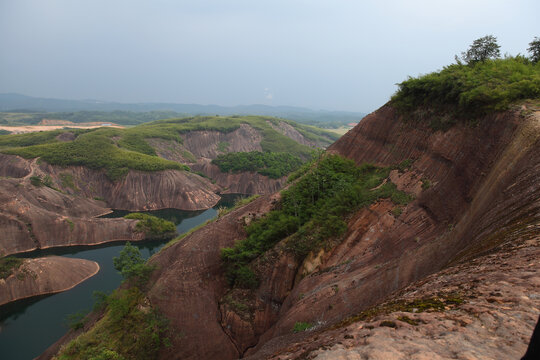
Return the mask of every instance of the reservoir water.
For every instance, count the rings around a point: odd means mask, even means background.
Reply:
[[[90,247],[66,247],[34,252],[27,256],[36,257],[50,255],[56,255],[93,260],[99,264],[100,270],[95,276],[66,292],[20,301],[0,307],[0,360],[27,360],[32,359],[40,354],[68,331],[67,319],[68,315],[91,310],[93,303],[92,295],[95,290],[109,293],[121,284],[121,277],[113,267],[112,258],[118,255],[125,243],[114,243]],[[171,209],[154,211],[150,214],[172,221],[176,224],[178,233],[182,234],[194,227],[216,216],[218,207],[231,207],[238,195],[229,195],[223,197],[219,204],[213,208],[203,211],[183,211]],[[142,255],[147,258],[163,247],[167,241],[159,242],[133,242],[140,250]],[[117,211],[108,216],[122,216],[129,212]]]

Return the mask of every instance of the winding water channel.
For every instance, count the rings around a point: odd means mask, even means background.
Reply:
[[[122,278],[113,267],[112,258],[118,255],[125,243],[116,243],[91,247],[87,246],[57,248],[34,252],[25,256],[34,257],[50,255],[59,255],[69,257],[86,259],[96,261],[100,267],[100,271],[93,277],[72,289],[62,293],[24,300],[0,307],[0,359],[13,360],[23,360],[32,359],[40,354],[49,346],[65,334],[68,329],[67,320],[68,315],[90,310],[93,305],[92,295],[94,291],[110,292],[119,286]],[[238,195],[229,195],[223,197],[219,204],[213,208],[203,211],[183,211],[171,209],[154,211],[149,213],[174,222],[177,228],[177,232],[181,234],[206,221],[215,217],[219,207],[231,207]],[[146,259],[163,247],[167,241],[157,242],[134,242]],[[121,216],[129,213],[117,211],[109,216]]]

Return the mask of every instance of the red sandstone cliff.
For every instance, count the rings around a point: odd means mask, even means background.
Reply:
[[[171,332],[183,334],[172,338],[172,346],[161,353],[162,359],[232,359],[242,356],[260,359],[282,354],[290,358],[340,358],[348,348],[357,348],[368,344],[358,337],[370,336],[381,344],[381,357],[390,346],[384,342],[387,328],[368,334],[354,322],[346,328],[351,334],[345,351],[332,326],[388,299],[414,299],[457,291],[462,303],[457,307],[443,307],[443,315],[424,315],[419,320],[433,323],[419,332],[434,337],[438,324],[472,347],[480,344],[466,338],[479,334],[479,338],[501,339],[497,332],[508,328],[489,324],[489,318],[476,320],[463,314],[470,305],[480,314],[486,309],[506,320],[514,322],[520,333],[506,349],[516,354],[525,349],[528,338],[525,334],[534,327],[534,311],[521,312],[524,306],[540,307],[540,298],[534,296],[523,299],[513,298],[511,282],[519,283],[519,294],[535,294],[538,289],[540,264],[537,259],[540,212],[540,112],[522,116],[517,110],[485,117],[475,127],[457,125],[446,132],[434,131],[423,124],[408,124],[388,105],[370,115],[328,150],[361,162],[371,162],[388,167],[410,159],[413,163],[404,172],[392,171],[390,178],[399,188],[416,195],[416,199],[407,205],[399,215],[389,211],[395,206],[389,201],[383,200],[353,214],[342,243],[329,251],[311,254],[301,265],[278,245],[256,262],[263,282],[255,292],[228,289],[219,257],[220,249],[244,237],[244,222],[270,210],[274,202],[269,196],[262,197],[188,236],[155,256],[151,261],[159,266],[151,279],[150,301],[171,320]],[[396,347],[405,357],[422,350],[418,334],[404,332],[402,324],[392,336],[406,345]],[[292,329],[299,321],[316,325],[312,331],[294,334]],[[311,342],[329,347],[330,352],[305,352]],[[400,295],[395,292],[425,278],[422,289],[410,288]],[[487,286],[474,293],[474,284],[487,279]],[[501,301],[485,299],[498,291],[504,295]],[[437,281],[437,277],[426,277],[447,267],[440,275],[448,282]],[[518,304],[506,310],[505,296]],[[400,314],[392,312],[387,319],[395,321]],[[462,336],[452,325],[465,327]],[[437,355],[444,356],[444,345],[440,345]],[[475,257],[493,251],[497,256]],[[498,260],[498,256],[513,258],[504,262]],[[475,271],[478,275],[467,277],[469,271]],[[507,282],[499,287],[498,281]]]
[[[68,167],[64,168],[22,159],[16,156],[0,155],[0,172],[6,177],[0,180],[0,226],[4,234],[0,239],[0,256],[57,246],[92,245],[113,241],[124,240],[136,241],[144,239],[144,234],[135,231],[136,220],[96,218],[109,212],[111,208],[134,210],[151,210],[165,208],[175,208],[189,210],[207,209],[217,203],[220,197],[213,192],[217,188],[208,181],[194,174],[173,170],[151,173],[131,171],[125,178],[116,183],[111,182],[102,171],[96,171],[81,167]],[[49,176],[55,189],[45,186],[35,186],[31,184],[30,176]],[[65,180],[67,176],[72,182],[67,186]]]

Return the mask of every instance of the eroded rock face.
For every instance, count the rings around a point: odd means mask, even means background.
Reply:
[[[173,332],[183,334],[161,353],[162,359],[234,359],[240,356],[260,359],[281,355],[299,358],[312,341],[317,344],[317,338],[304,341],[311,333],[293,333],[294,325],[301,322],[313,324],[319,330],[327,330],[329,345],[333,353],[313,352],[322,359],[366,354],[376,356],[408,356],[414,353],[414,339],[418,340],[419,354],[429,342],[425,338],[441,337],[441,330],[450,334],[436,349],[438,357],[446,356],[445,341],[451,349],[455,341],[468,341],[469,335],[478,334],[479,339],[502,336],[497,332],[510,329],[500,323],[506,320],[519,328],[519,340],[505,348],[512,354],[519,354],[530,335],[537,317],[524,307],[540,307],[535,297],[521,298],[510,295],[513,281],[520,285],[521,294],[535,293],[538,285],[538,242],[526,243],[538,236],[540,217],[540,113],[525,118],[514,112],[492,115],[480,121],[477,127],[458,125],[446,132],[435,132],[422,124],[405,124],[392,107],[386,106],[369,116],[329,149],[359,163],[369,162],[388,167],[409,159],[413,163],[391,173],[391,180],[400,188],[416,196],[415,200],[399,209],[389,200],[382,200],[352,214],[342,242],[335,247],[309,256],[303,264],[298,264],[285,252],[279,252],[280,244],[255,264],[261,274],[262,284],[256,291],[246,294],[228,288],[221,266],[220,249],[246,237],[243,226],[246,217],[252,218],[268,212],[273,206],[270,197],[262,197],[192,234],[153,257],[160,270],[154,274],[149,295],[152,303],[170,319]],[[449,316],[424,314],[433,325],[415,334],[401,333],[405,325],[397,325],[397,329],[377,326],[372,339],[380,348],[366,348],[362,338],[368,329],[357,329],[345,343],[328,327],[388,299],[399,299],[395,292],[456,263],[462,265],[439,274],[445,281],[438,282],[435,275],[422,290],[408,289],[404,296],[428,295],[458,289],[467,300]],[[512,248],[520,249],[521,244],[528,244],[525,249],[500,253],[513,258],[493,266],[502,256],[478,258],[475,268],[478,276],[469,276],[471,260],[488,251]],[[502,293],[517,304],[510,311],[505,303],[487,301],[487,294],[496,293],[499,280],[508,283]],[[478,314],[490,309],[492,318],[473,320],[461,306],[473,303]],[[486,289],[475,293],[478,283],[489,279]],[[393,349],[389,339],[394,339],[401,344]],[[235,299],[243,299],[245,307],[235,304]],[[464,319],[464,332],[459,331],[460,319]],[[478,346],[477,342],[470,340],[469,349]],[[491,347],[487,353],[498,355]],[[481,301],[467,298],[476,295]]]
[[[540,304],[540,274],[538,270],[538,261],[540,254],[540,237],[530,238],[524,237],[497,248],[492,254],[459,264],[432,275],[392,295],[392,303],[383,304],[371,311],[371,316],[366,319],[351,318],[335,328],[324,331],[316,326],[308,331],[295,335],[294,344],[286,348],[280,342],[283,338],[275,338],[263,346],[257,354],[245,359],[311,359],[315,360],[338,359],[448,359],[457,356],[464,359],[518,359],[524,355],[536,321]],[[415,302],[420,305],[427,304],[435,299],[445,304],[443,308],[421,311],[417,305],[401,306]]]
[[[151,262],[159,266],[149,282],[153,284],[148,294],[152,305],[160,309],[170,320],[170,325],[174,333],[183,335],[171,338],[173,345],[168,349],[164,349],[161,358],[168,359],[231,359],[238,358],[240,353],[220,323],[221,314],[218,303],[227,290],[227,282],[224,276],[220,256],[220,249],[234,244],[235,240],[246,236],[243,227],[245,217],[269,211],[272,201],[268,195],[257,199],[243,208],[234,211],[186,237],[153,257]]]
[[[262,151],[260,144],[262,137],[257,130],[246,124],[241,124],[237,130],[227,133],[216,131],[193,131],[183,136],[183,144],[185,148],[198,158],[207,158],[214,159],[221,153],[218,149],[219,143],[227,143],[227,152],[239,152]]]
[[[215,183],[223,189],[220,193],[257,194],[261,195],[274,193],[278,191],[286,184],[287,176],[277,179],[273,179],[254,172],[230,173],[224,173],[220,171],[218,166],[211,163],[211,159],[202,159],[190,167],[195,171],[199,171],[215,181]]]
[[[109,211],[102,202],[64,194],[45,186],[37,187],[25,182],[20,182],[16,179],[5,179],[0,182],[0,202],[2,206],[0,213],[0,226],[2,233],[0,240],[0,252],[1,256],[58,246],[85,245],[93,245],[113,241],[126,240],[135,241],[144,239],[144,233],[136,232],[136,220],[95,218]]]
[[[462,258],[472,258],[480,252],[530,233],[540,221],[540,190],[535,184],[540,183],[540,171],[538,114],[524,119],[512,112],[495,115],[484,119],[476,129],[458,125],[445,133],[403,123],[392,108],[385,107],[366,118],[354,129],[331,146],[330,150],[351,158],[360,164],[365,161],[387,166],[408,159],[414,160],[413,165],[403,174],[393,173],[392,178],[404,189],[417,194],[416,200],[403,208],[401,214],[391,212],[395,205],[385,200],[352,216],[344,242],[324,255],[318,270],[311,273],[296,284],[281,309],[279,320],[260,338],[258,347],[247,352],[254,355],[267,342],[278,337],[284,342],[294,342],[290,336],[295,323],[300,322],[328,325],[379,302],[395,291]],[[422,186],[428,179],[430,186]]]
[[[197,210],[206,209],[216,204],[220,197],[213,192],[218,189],[207,180],[191,173],[171,170],[153,173],[131,171],[124,179],[114,183],[110,181],[102,171],[96,171],[82,167],[68,167],[64,168],[43,163],[39,164],[36,159],[29,161],[16,156],[1,156],[0,171],[8,177],[0,180],[0,225],[4,233],[0,240],[0,256],[57,246],[92,245],[113,241],[127,240],[132,241],[142,240],[145,235],[135,230],[135,220],[96,218],[111,211],[110,208],[135,210],[152,210],[166,208],[174,208],[186,210]],[[32,185],[31,179],[34,175],[49,180],[52,187]]]
[[[183,210],[197,210],[208,209],[217,203],[220,197],[214,193],[219,189],[208,180],[187,171],[169,170],[155,172],[131,171],[123,178],[115,182],[110,181],[103,171],[97,171],[83,167],[72,167],[64,168],[41,163],[40,169],[44,174],[48,174],[55,179],[55,184],[67,192],[77,194],[89,198],[96,198],[104,199],[110,208],[134,211],[143,210],[154,210],[168,208],[173,208]],[[67,174],[73,181],[73,187],[66,186],[62,178]]]
[[[99,270],[99,265],[95,262],[89,260],[53,256],[43,258],[25,259],[22,265],[9,276],[5,279],[0,279],[0,305],[26,298],[40,295],[51,294],[68,290],[96,274]]]

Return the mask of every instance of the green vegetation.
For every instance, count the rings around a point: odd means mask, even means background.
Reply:
[[[80,311],[78,312],[73,314],[69,314],[66,318],[67,325],[72,329],[75,330],[82,329],[84,326],[86,322],[86,317],[89,313],[86,311]]]
[[[403,208],[400,206],[395,206],[391,211],[392,215],[396,216],[394,217],[399,217],[402,213],[403,212]]]
[[[144,292],[139,290],[145,286],[154,267],[145,263],[137,247],[133,246],[128,242],[117,258],[113,258],[114,267],[119,271],[130,287],[116,290],[109,296],[101,292],[94,293],[95,302],[94,311],[103,312],[103,317],[87,332],[82,334],[62,348],[55,359],[59,360],[122,359],[139,359],[143,360],[156,358],[160,348],[171,344],[165,336],[168,329],[168,320],[149,305]],[[71,323],[74,328],[82,328],[85,324],[86,319],[80,314],[74,314]]]
[[[511,104],[522,99],[534,99],[540,97],[540,63],[533,63],[521,56],[474,62],[468,65],[458,63],[447,66],[443,70],[425,75],[418,78],[411,78],[399,84],[399,89],[390,102],[409,119],[417,121],[431,121],[430,126],[435,129],[445,130],[458,121],[473,120],[481,116],[494,112],[508,109]]]
[[[309,147],[298,143],[273,129],[269,123],[278,123],[275,118],[252,116],[239,117],[200,116],[180,119],[161,120],[125,129],[111,128],[59,130],[24,134],[7,135],[0,137],[0,152],[18,155],[27,158],[39,157],[50,164],[63,166],[80,165],[95,169],[105,169],[109,179],[116,180],[122,178],[129,170],[156,171],[168,169],[189,170],[188,166],[156,157],[155,149],[145,139],[157,138],[182,143],[181,135],[191,131],[212,130],[226,133],[236,130],[243,124],[248,124],[257,130],[262,136],[261,146],[264,152],[278,153],[286,151],[291,155],[287,162],[289,166],[297,157],[305,161],[311,157],[313,150]],[[322,130],[307,126],[301,126],[297,129],[307,137],[330,143],[334,137]],[[68,130],[76,136],[73,141],[61,142],[55,138]],[[260,169],[272,176],[277,176],[282,169]],[[228,144],[224,142],[219,144],[220,151],[226,151]],[[187,152],[184,155],[189,162],[196,159]],[[281,160],[283,155],[273,155]]]
[[[430,188],[431,186],[432,185],[430,180],[426,178],[424,178],[423,177],[422,182],[421,188],[424,190],[426,190]]]
[[[400,316],[396,319],[398,320],[409,324],[415,326],[419,325],[420,321],[415,319],[412,319],[407,316]]]
[[[532,42],[529,43],[529,46],[528,51],[530,54],[530,58],[531,62],[536,63],[540,62],[540,39],[539,37],[535,37]]]
[[[61,182],[61,186],[64,188],[70,188],[75,191],[79,191],[78,190],[73,180],[73,176],[69,173],[60,173],[59,176],[59,178]]]
[[[500,46],[498,45],[496,37],[489,35],[475,40],[467,51],[462,53],[462,58],[465,62],[469,64],[481,61],[485,61],[489,59],[500,58]]]
[[[24,261],[23,259],[15,257],[3,257],[5,258],[0,258],[0,279],[4,279],[8,277],[16,270],[21,266]]]
[[[282,177],[297,169],[302,164],[302,160],[298,157],[286,153],[264,152],[253,151],[251,152],[238,152],[219,155],[216,159],[212,160],[212,163],[217,165],[222,172],[231,172],[235,173],[239,172],[250,171],[257,172],[262,175],[275,179]]]
[[[246,228],[247,238],[237,242],[234,247],[222,249],[221,257],[224,262],[229,283],[240,287],[251,288],[256,286],[253,280],[257,276],[249,264],[284,238],[288,238],[285,244],[286,249],[294,254],[301,260],[310,252],[320,248],[331,248],[347,230],[346,216],[359,208],[366,206],[382,198],[390,198],[397,204],[404,204],[412,199],[410,195],[397,190],[394,184],[386,180],[391,169],[377,167],[367,164],[356,166],[354,162],[336,155],[329,155],[319,160],[317,164],[293,185],[286,190],[282,191],[279,205],[263,218],[253,222]]]
[[[73,142],[51,142],[23,147],[14,147],[2,150],[3,153],[19,155],[25,158],[33,158],[38,157],[51,164],[64,166],[73,165],[80,165],[95,169],[106,169],[108,177],[113,180],[117,180],[124,176],[130,169],[146,171],[156,171],[170,169],[187,170],[186,166],[167,160],[133,151],[124,150],[116,146],[111,138],[119,133],[117,129],[106,129],[102,128],[79,135]],[[9,145],[13,145],[20,135],[9,135],[3,138],[13,139]],[[33,133],[29,135],[42,133]]]
[[[220,142],[217,147],[217,150],[222,153],[227,152],[230,145],[228,142]]]
[[[49,119],[70,121],[76,124],[91,122],[96,122],[113,123],[123,125],[136,125],[157,120],[172,118],[189,115],[172,111],[150,111],[146,112],[124,111],[77,111],[75,112],[39,112],[17,113],[4,113],[0,112],[0,124],[21,125],[36,125],[44,119]]]
[[[159,235],[175,233],[176,232],[176,228],[173,222],[160,218],[150,215],[142,213],[131,213],[123,217],[129,219],[133,219],[140,220],[136,226],[137,231],[143,232],[149,235]]]
[[[234,204],[231,208],[223,207],[218,208],[218,218],[223,216],[253,201],[259,197],[261,195],[253,195],[249,197],[241,197],[235,200]]]
[[[120,251],[119,256],[113,258],[113,264],[116,270],[122,275],[125,280],[129,281],[136,280],[137,285],[141,286],[145,284],[154,268],[153,266],[148,265],[142,257],[138,248],[127,242],[124,248]]]
[[[30,133],[18,134],[14,134],[0,137],[0,148],[13,147],[21,147],[42,144],[58,142],[55,138],[59,135],[65,131],[61,130],[53,130],[51,131],[36,132]]]
[[[304,322],[296,322],[293,328],[293,332],[296,333],[305,331],[313,327],[314,326],[312,323]]]
[[[345,319],[341,322],[333,326],[333,328],[338,328],[346,326],[359,321],[368,321],[380,315],[386,315],[395,312],[402,312],[417,313],[429,311],[434,311],[439,312],[444,311],[449,308],[453,308],[463,303],[464,301],[460,295],[455,293],[442,293],[435,297],[415,299],[410,301],[404,301],[404,300],[388,302],[368,309],[358,314]],[[404,321],[402,316],[399,320]]]
[[[46,175],[42,178],[41,176],[32,176],[30,177],[30,181],[32,185],[37,187],[46,186],[52,188],[53,188],[52,178],[48,175]]]
[[[106,307],[104,316],[96,323],[92,329],[73,340],[60,350],[59,354],[55,359],[60,360],[115,359],[119,360],[136,359],[144,360],[151,359],[156,359],[160,348],[169,344],[169,340],[165,337],[168,327],[168,321],[158,312],[145,304],[145,295],[136,287],[125,290],[117,290],[105,299]],[[76,322],[76,326],[82,326],[83,322]]]
[[[1,129],[0,130],[0,135],[7,135],[11,134],[11,132],[7,130]]]
[[[69,226],[70,227],[70,231],[73,231],[74,230],[74,226],[75,226],[74,222],[68,218],[65,219],[66,222]]]

